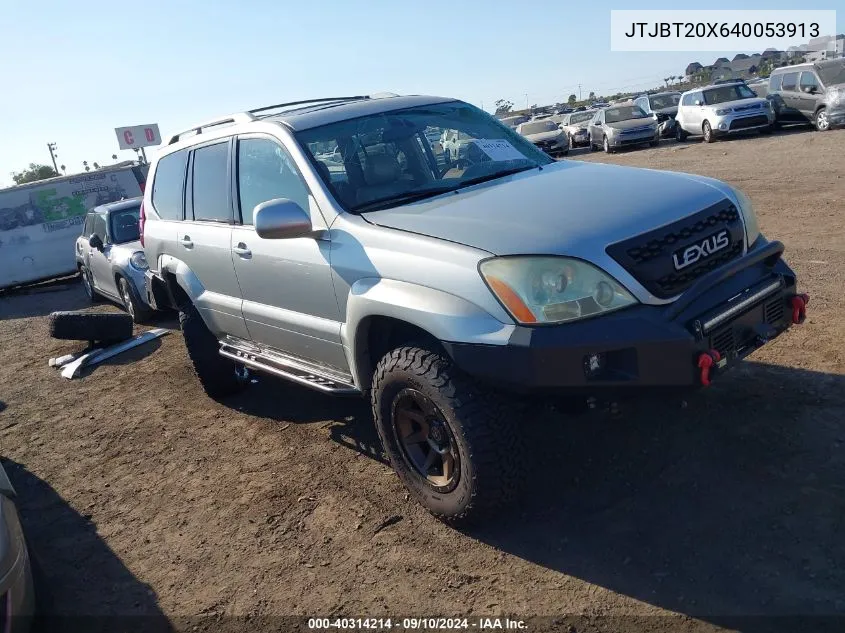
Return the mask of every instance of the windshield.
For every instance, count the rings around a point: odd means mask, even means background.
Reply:
[[[655,110],[674,107],[678,106],[680,99],[680,94],[667,94],[665,95],[656,95],[649,97],[650,107]]]
[[[839,61],[837,63],[825,64],[818,67],[818,73],[822,82],[826,86],[831,86],[845,84],[845,62]]]
[[[139,205],[110,212],[110,230],[113,243],[118,244],[140,240],[139,224],[140,204]]]
[[[462,102],[448,102],[380,113],[296,132],[296,137],[316,166],[317,172],[341,205],[348,211],[359,212],[384,208],[458,189],[472,182],[492,179],[511,173],[550,164],[553,160],[511,129],[476,107]],[[337,162],[328,163],[319,152],[327,146],[333,147],[341,159]],[[424,132],[433,128],[440,130],[445,143],[433,145]]]
[[[587,111],[589,112],[584,112],[572,114],[569,121],[570,124],[574,124],[588,121],[594,116],[594,112]]]
[[[543,120],[521,124],[520,131],[522,135],[530,134],[535,134],[558,130],[557,125],[552,121]]]
[[[620,106],[606,109],[605,112],[605,121],[608,123],[619,122],[632,119],[645,118],[649,116],[638,106]]]
[[[750,88],[743,84],[733,84],[731,85],[725,85],[718,88],[710,89],[703,92],[704,104],[711,105],[737,100],[753,98],[757,96]]]

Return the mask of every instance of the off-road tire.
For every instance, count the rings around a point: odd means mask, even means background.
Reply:
[[[522,484],[525,465],[522,456],[524,452],[522,436],[518,428],[518,408],[515,403],[485,388],[458,369],[444,353],[420,346],[406,346],[395,349],[383,357],[376,367],[371,393],[371,402],[377,430],[390,463],[402,482],[416,500],[435,516],[444,521],[463,524],[484,516],[514,500]],[[459,477],[454,489],[447,493],[438,492],[405,460],[392,418],[393,402],[405,388],[416,389],[433,402],[442,414],[454,438],[460,458]]]
[[[133,336],[133,322],[131,316],[121,313],[95,313],[80,311],[65,311],[51,313],[48,319],[49,334],[53,338],[64,340],[98,341],[108,343],[112,343],[125,340]]]
[[[140,324],[149,321],[152,316],[152,311],[149,307],[140,297],[133,283],[128,280],[124,277],[120,276],[117,280],[118,291],[123,301],[124,307],[132,318],[134,322]]]
[[[193,304],[189,303],[180,308],[179,321],[185,343],[188,357],[192,365],[194,372],[207,395],[212,398],[221,398],[241,391],[249,383],[248,374],[241,365],[219,354],[219,342],[205,324],[199,312]]]

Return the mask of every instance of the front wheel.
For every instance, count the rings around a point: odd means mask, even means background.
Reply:
[[[829,115],[825,108],[821,108],[815,115],[814,120],[814,125],[817,131],[828,131],[830,128],[830,120]]]
[[[603,140],[603,148],[605,153],[612,153],[613,150],[610,144],[608,139],[606,135]]]
[[[85,293],[90,303],[97,303],[97,296],[94,290],[92,277],[89,269],[84,265],[79,268],[80,276]]]
[[[708,121],[704,121],[702,128],[703,134],[703,139],[705,143],[712,143],[714,139],[713,131],[711,126]]]
[[[125,277],[118,277],[118,288],[124,307],[135,323],[142,323],[148,320],[151,315],[151,311],[147,305],[142,301],[135,290]]]
[[[377,430],[390,463],[404,485],[420,504],[438,518],[453,522],[470,520],[512,501],[517,494],[524,465],[520,457],[522,445],[513,406],[505,399],[483,388],[459,370],[445,354],[421,347],[407,346],[393,350],[381,359],[376,369],[371,394],[371,401]]]

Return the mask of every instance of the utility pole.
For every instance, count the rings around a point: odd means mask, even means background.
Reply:
[[[528,97],[528,93],[525,93],[525,96],[526,112],[529,108]]]
[[[58,166],[57,165],[55,153],[56,149],[56,143],[54,142],[52,143],[47,143],[48,150],[50,151],[51,158],[53,165],[55,173],[59,174]]]
[[[581,91],[582,87],[580,83],[578,85],[578,89],[579,103],[582,99],[582,93]]]

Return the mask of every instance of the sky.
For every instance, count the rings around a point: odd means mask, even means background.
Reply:
[[[681,75],[689,62],[712,63],[717,57],[758,51],[611,53],[609,39],[610,9],[635,9],[630,2],[603,3],[542,0],[523,2],[492,0],[322,0],[293,2],[289,0],[143,0],[139,2],[87,0],[0,1],[0,187],[12,185],[11,174],[32,162],[50,164],[47,142],[57,143],[58,163],[72,173],[83,170],[82,161],[104,163],[135,158],[134,152],[118,150],[114,127],[158,123],[163,136],[209,118],[269,104],[318,97],[377,93],[430,94],[459,98],[492,111],[496,99],[508,99],[519,107],[565,101],[570,94],[609,93],[655,87],[668,75]],[[821,0],[806,8],[783,0],[745,0],[742,9],[835,9],[840,1]],[[677,2],[641,1],[639,9],[678,9]],[[845,11],[838,11],[837,32],[845,31]],[[733,9],[731,2],[715,5]]]

